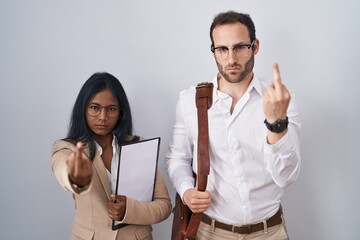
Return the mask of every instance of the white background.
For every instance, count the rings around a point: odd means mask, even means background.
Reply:
[[[360,2],[356,0],[306,0],[300,1],[272,0],[236,0],[127,1],[87,0],[0,0],[0,140],[1,159],[0,178],[0,239],[45,239],[58,240],[69,239],[74,212],[74,205],[71,195],[60,187],[51,171],[50,158],[53,141],[65,137],[71,110],[80,88],[90,75],[97,71],[109,71],[121,81],[128,95],[133,112],[135,132],[147,138],[158,136],[162,138],[159,163],[173,199],[174,192],[164,167],[164,157],[168,146],[175,114],[175,107],[179,92],[201,81],[210,81],[216,73],[216,67],[210,51],[209,27],[216,13],[230,9],[249,13],[254,20],[260,44],[260,51],[255,60],[255,71],[258,76],[272,78],[272,62],[279,62],[283,82],[296,93],[303,125],[302,150],[302,168],[298,181],[286,190],[283,202],[289,233],[292,240],[325,239],[360,239],[359,229],[360,219],[360,162],[358,137],[360,133],[359,81],[360,71]],[[154,226],[154,239],[167,240],[170,236],[172,215],[167,220]]]

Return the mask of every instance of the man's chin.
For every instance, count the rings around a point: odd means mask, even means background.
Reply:
[[[225,77],[225,81],[226,80],[230,83],[238,83],[242,81],[243,79],[240,77],[236,75],[235,76],[233,75],[228,75]]]

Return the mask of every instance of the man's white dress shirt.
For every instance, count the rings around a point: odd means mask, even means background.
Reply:
[[[210,193],[212,200],[211,204],[205,214],[222,222],[230,224],[246,224],[258,222],[268,218],[275,214],[279,207],[284,188],[295,181],[299,173],[300,167],[300,143],[301,127],[298,108],[292,92],[287,114],[289,121],[288,132],[275,145],[269,145],[266,140],[268,131],[264,123],[263,102],[263,93],[272,82],[254,77],[248,88],[231,113],[232,98],[227,94],[218,90],[217,76],[213,81],[214,86],[212,107],[208,110],[209,134],[210,173],[208,179],[207,189]],[[197,172],[197,112],[195,102],[195,86],[189,89],[181,91],[176,110],[176,118],[169,150],[166,156],[166,162],[168,173],[175,188],[182,198],[185,191],[195,185],[192,171]]]

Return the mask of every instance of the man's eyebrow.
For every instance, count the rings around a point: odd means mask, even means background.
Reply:
[[[250,44],[245,42],[239,42],[235,44],[232,46],[246,45],[250,45],[251,43]]]
[[[232,47],[246,45],[250,45],[251,43],[250,44],[242,41],[237,43],[236,43],[231,46]],[[216,45],[218,46],[214,46],[214,48],[223,48],[221,47],[230,48],[228,46],[222,45]]]
[[[224,47],[227,48],[227,46],[223,45],[218,45],[213,47],[218,48]]]

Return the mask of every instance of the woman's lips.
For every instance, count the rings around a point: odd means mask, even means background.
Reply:
[[[105,129],[109,126],[107,125],[97,125],[95,126],[99,129]]]

